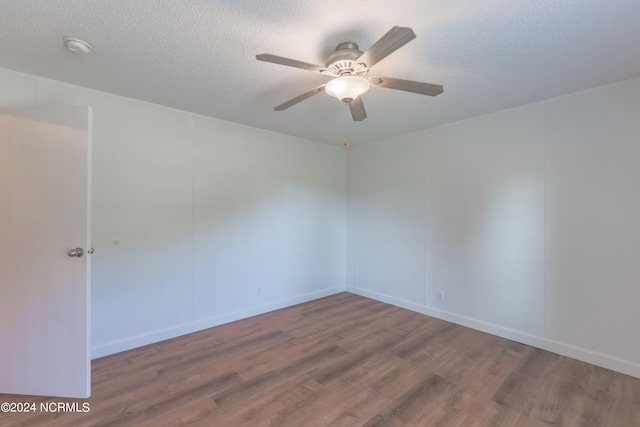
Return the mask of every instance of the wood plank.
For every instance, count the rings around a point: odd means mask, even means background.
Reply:
[[[0,402],[90,403],[90,413],[40,413],[0,414],[0,426],[91,426],[96,425],[147,426],[167,425],[312,427],[317,426],[421,426],[466,427],[495,425],[520,427],[561,426],[636,426],[640,417],[640,380],[615,372],[349,293],[342,293],[95,360],[93,362],[92,398],[86,400],[0,395]]]

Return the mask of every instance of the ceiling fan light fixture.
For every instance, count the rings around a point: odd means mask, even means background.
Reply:
[[[355,76],[342,76],[334,79],[328,82],[325,87],[326,93],[343,101],[347,99],[355,100],[359,96],[366,92],[369,88],[369,81],[363,77]]]
[[[363,53],[355,42],[345,42],[338,45],[334,52],[330,54],[325,67],[270,54],[259,54],[255,56],[257,60],[301,69],[335,77],[334,79],[308,91],[275,107],[274,111],[283,111],[321,92],[325,92],[331,96],[338,98],[345,104],[345,111],[350,111],[353,121],[361,121],[367,118],[361,95],[365,93],[371,85],[381,88],[391,89],[431,96],[435,96],[443,93],[443,87],[439,85],[381,76],[364,78],[373,66],[412,40],[417,37],[411,28],[395,26]]]

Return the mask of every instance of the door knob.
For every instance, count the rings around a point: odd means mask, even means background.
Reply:
[[[68,251],[68,256],[71,257],[82,257],[84,253],[83,249],[81,247],[77,247],[79,248],[72,249]]]

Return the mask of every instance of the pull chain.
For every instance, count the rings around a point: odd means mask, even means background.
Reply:
[[[349,113],[348,102],[344,101],[345,107],[345,119],[344,132],[345,136],[344,139],[343,144],[347,152],[349,150],[348,133],[348,117]]]

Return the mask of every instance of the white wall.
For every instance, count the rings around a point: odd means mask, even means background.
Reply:
[[[639,191],[640,79],[633,80],[387,140],[354,147],[348,154],[349,198],[345,194],[347,167],[342,149],[191,114],[0,69],[0,107],[52,105],[92,105],[94,109],[94,186],[93,330],[94,356],[107,354],[343,290],[346,272],[348,290],[640,377],[640,342],[634,338],[640,323],[640,261],[640,195]]]
[[[423,164],[427,171],[426,189],[427,201],[428,304],[486,322],[497,324],[535,335],[544,333],[544,294],[540,292],[544,277],[544,185],[543,114],[539,105],[499,113],[431,130],[425,134],[427,154]],[[436,298],[438,290],[443,293],[444,300],[439,303]]]
[[[640,120],[640,78],[625,82],[472,119],[389,140],[354,147],[350,152],[349,255],[348,290],[640,377],[640,342],[635,338],[640,324],[640,258],[640,193],[637,188],[640,181]]]
[[[261,132],[256,141],[257,130],[212,119],[196,118],[195,135],[194,217],[195,243],[195,293],[194,314],[197,320],[208,319],[222,313],[244,313],[248,307],[259,306],[265,301],[284,301],[298,295],[316,295],[323,290],[344,290],[345,259],[346,159],[344,150],[324,144],[306,142],[274,133]]]
[[[368,149],[356,149],[350,157],[350,170],[351,204],[353,208],[351,223],[357,244],[351,256],[356,271],[350,272],[351,281],[354,277],[360,287],[408,301],[425,302],[426,259],[425,254],[425,198],[424,191],[425,173],[424,160],[426,156],[425,145],[410,135],[400,137],[385,143],[375,143],[367,144]]]
[[[0,69],[0,107],[22,107],[52,105],[91,105],[93,109],[93,197],[92,316],[92,344],[94,358],[344,290],[345,264],[346,156],[341,148],[238,125],[146,103]]]
[[[601,89],[553,100],[546,107],[547,171],[547,236],[546,331],[550,339],[631,361],[636,363],[636,376],[640,376],[640,341],[637,334],[640,328],[640,165],[640,78]]]

